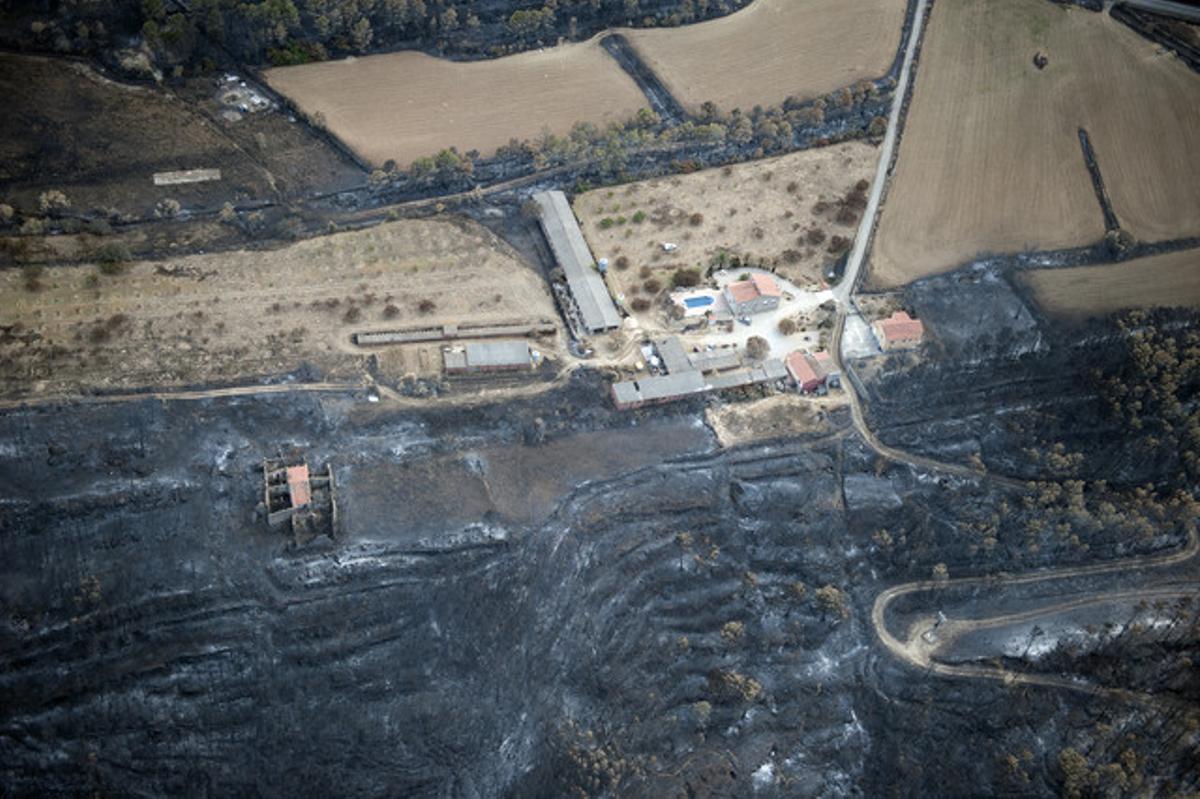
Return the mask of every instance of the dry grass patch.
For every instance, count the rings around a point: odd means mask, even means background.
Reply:
[[[1022,281],[1032,290],[1035,300],[1041,309],[1051,314],[1071,317],[1100,316],[1129,308],[1173,307],[1200,307],[1200,252],[1193,250],[1164,254],[1116,264],[1060,269],[1035,270],[1022,273]]]
[[[861,80],[881,77],[889,68],[898,50],[905,11],[905,0],[757,0],[745,9],[726,17],[675,29],[644,29],[623,31],[640,54],[684,106],[694,112],[707,100],[727,109],[779,104],[789,96],[814,97]]]
[[[455,219],[397,222],[306,241],[276,250],[212,254],[129,264],[120,274],[104,274],[95,267],[46,267],[33,274],[7,269],[0,276],[0,394],[10,397],[36,393],[68,394],[86,390],[237,382],[257,376],[284,374],[310,363],[328,378],[360,375],[364,357],[348,344],[350,332],[370,328],[555,317],[545,281],[503,242],[479,225]],[[35,292],[26,287],[32,276],[40,287]]]
[[[730,447],[757,441],[801,435],[830,432],[833,427],[829,414],[846,403],[845,395],[839,393],[823,398],[804,397],[794,394],[781,394],[754,401],[720,405],[709,408],[706,412],[708,424],[714,430],[722,447]]]
[[[1005,3],[939,0],[933,10],[893,186],[881,217],[871,279],[879,286],[896,286],[959,265],[982,252],[1076,246],[1098,241],[1104,233],[1103,221],[1076,136],[1080,126],[1088,130],[1121,224],[1142,240],[1200,233],[1200,165],[1194,154],[1200,142],[1200,79],[1174,58],[1157,54],[1156,47],[1105,15],[1037,0],[1015,0]],[[1050,60],[1042,71],[1032,61],[1039,50]]]
[[[833,238],[852,239],[860,214],[851,207],[839,223],[844,199],[873,174],[878,149],[861,142],[850,142],[750,163],[649,180],[589,192],[578,197],[573,207],[595,256],[610,259],[609,284],[629,297],[647,297],[669,287],[677,269],[699,269],[701,274],[715,255],[723,251],[763,263],[799,286],[819,287],[826,267],[841,254]],[[661,245],[667,242],[679,245],[676,252],[664,252]]]
[[[307,114],[322,113],[329,129],[367,160],[379,165],[392,158],[402,165],[455,145],[461,153],[476,149],[486,157],[513,139],[536,139],[546,129],[561,136],[580,120],[600,124],[625,121],[647,103],[637,86],[595,40],[479,62],[454,62],[410,51],[267,70],[269,85],[293,99]]]

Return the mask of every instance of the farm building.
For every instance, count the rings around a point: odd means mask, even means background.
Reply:
[[[290,523],[295,543],[305,543],[320,535],[336,537],[338,524],[334,477],[331,465],[327,466],[324,474],[311,473],[307,463],[298,458],[290,461],[280,456],[263,462],[263,495],[269,527],[273,529]]]
[[[786,367],[783,361],[777,358],[771,358],[758,365],[712,375],[706,379],[709,390],[721,390],[735,388],[764,383],[785,379],[788,375]]]
[[[463,346],[447,347],[443,349],[444,370],[449,374],[460,374],[478,372],[497,372],[527,370],[532,367],[531,351],[527,342],[519,340],[501,340],[485,342],[471,342]]]
[[[822,360],[815,355],[802,351],[795,351],[789,355],[785,362],[789,374],[797,387],[801,392],[808,393],[815,391],[826,383],[829,376]],[[826,361],[832,361],[828,357]]]
[[[733,313],[738,316],[755,314],[776,309],[780,304],[782,293],[778,284],[771,276],[763,274],[753,274],[749,279],[735,282],[726,285],[723,292],[726,302]]]
[[[875,321],[871,326],[883,352],[915,347],[919,345],[923,339],[924,330],[923,323],[911,317],[904,311],[895,311],[890,317]]]
[[[811,354],[826,375],[826,383],[831,387],[840,387],[841,373],[830,352],[824,350],[820,350]]]
[[[685,371],[698,371],[703,373],[718,372],[736,368],[742,365],[742,358],[735,349],[729,348],[687,352],[679,337],[668,337],[654,341],[654,348],[667,372],[673,374]]]
[[[619,410],[627,410],[676,400],[704,392],[708,390],[703,377],[699,372],[693,370],[683,372],[614,383],[612,389],[613,402]]]
[[[558,264],[564,271],[573,302],[578,312],[583,328],[589,333],[595,334],[618,328],[622,321],[604,281],[595,267],[593,258],[565,194],[559,190],[536,193],[532,198],[539,205],[542,230]]]
[[[664,403],[704,393],[770,382],[786,378],[788,373],[782,360],[770,359],[760,365],[706,376],[694,368],[667,375],[649,377],[614,383],[612,390],[613,402],[619,410],[627,410],[654,404]]]

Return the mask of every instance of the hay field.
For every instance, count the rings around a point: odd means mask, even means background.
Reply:
[[[514,138],[535,139],[547,128],[557,134],[567,134],[576,122],[586,121],[600,124],[628,119],[647,103],[637,85],[594,40],[479,62],[454,62],[411,51],[272,69],[264,73],[271,87],[294,100],[306,113],[323,113],[328,128],[364,158],[378,165],[392,158],[401,166],[454,145],[461,153],[475,149],[487,157]]]
[[[1077,129],[1087,128],[1119,220],[1137,237],[1151,240],[1200,233],[1200,77],[1107,16],[1037,0],[1010,0],[1004,3],[940,0],[933,9],[893,184],[883,210],[876,240],[871,282],[886,288],[955,267],[981,253],[1090,244],[1104,236],[1103,220],[1078,143]],[[1040,49],[1050,62],[1041,72],[1032,62]]]
[[[90,266],[52,266],[35,275],[11,268],[0,273],[0,397],[71,394],[89,390],[232,383],[269,375],[281,375],[311,364],[326,379],[353,379],[363,374],[365,357],[348,343],[350,332],[371,328],[557,317],[545,282],[511,247],[474,222],[436,219],[388,223],[369,229],[311,239],[276,250],[217,253],[129,264],[123,273],[112,275]],[[33,291],[26,285],[32,277],[39,286]]]
[[[862,80],[881,77],[890,67],[898,50],[906,5],[905,0],[760,0],[729,16],[679,28],[622,30],[642,57],[685,108],[695,112],[707,100],[726,110],[778,104],[790,96],[810,98]]]
[[[1107,314],[1124,309],[1163,306],[1200,307],[1200,251],[1192,250],[1171,253],[1114,264],[1060,269],[1035,270],[1022,273],[1020,280],[1030,288],[1039,307],[1050,314],[1072,317]]]
[[[678,267],[704,267],[720,251],[762,262],[799,286],[820,287],[825,268],[839,257],[828,251],[834,236],[853,239],[859,216],[837,222],[837,201],[858,182],[872,178],[878,155],[876,148],[863,142],[849,142],[744,164],[652,179],[586,193],[575,199],[574,210],[596,258],[608,258],[614,265],[607,278],[617,291],[631,297],[647,295],[642,286],[648,278],[669,287],[671,275]],[[679,250],[667,254],[660,245],[665,242],[677,243]],[[820,230],[820,239],[808,240],[809,230]],[[818,213],[814,210],[823,202],[828,207]]]

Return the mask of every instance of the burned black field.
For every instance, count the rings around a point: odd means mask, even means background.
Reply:
[[[581,375],[541,397],[491,406],[420,411],[383,410],[351,395],[100,404],[9,411],[0,420],[1,503],[0,784],[9,796],[92,793],[125,795],[680,796],[969,795],[985,784],[1023,795],[1054,795],[1070,784],[1074,752],[1095,775],[1112,763],[1151,792],[1196,789],[1196,770],[1187,764],[1198,686],[1174,665],[1195,649],[1195,637],[1117,637],[1102,646],[1072,639],[1047,653],[1011,645],[1029,631],[962,638],[947,658],[957,663],[1003,663],[1013,672],[1066,674],[1092,685],[1112,680],[1141,692],[1131,699],[990,679],[958,679],[911,667],[880,647],[871,606],[882,589],[947,565],[951,575],[994,575],[1172,552],[1185,544],[1187,523],[1164,511],[1147,537],[1131,526],[1078,525],[1083,542],[1048,531],[1031,546],[1030,522],[1060,514],[1057,504],[1004,475],[949,478],[881,458],[861,441],[845,417],[834,434],[721,451],[704,426],[699,406],[620,416],[603,399],[602,380]],[[262,459],[287,444],[303,448],[310,461],[335,465],[346,519],[340,539],[293,549],[258,516]],[[910,371],[944,400],[900,414],[886,373],[879,378],[878,434],[896,443],[931,429],[945,447],[1001,464],[1025,446],[1014,429],[977,416],[970,391],[947,391],[954,369]],[[926,613],[984,617],[1147,584],[1146,575],[1131,571],[1015,590],[984,586],[915,594],[895,604],[885,622],[896,635]],[[1081,331],[1045,328],[1040,355],[1000,339],[970,357],[1009,377],[1008,418],[1058,413],[1042,396],[1048,380],[1068,381],[1063,362]],[[1077,399],[1057,430],[1070,449],[1112,463],[1114,430],[1079,366]],[[1172,463],[1126,457],[1127,483],[1169,482]],[[1156,574],[1156,585],[1195,578],[1195,564],[1186,561]],[[1115,600],[1086,621],[1129,618],[1130,609]],[[1065,615],[1041,622],[1047,630],[1074,624]]]

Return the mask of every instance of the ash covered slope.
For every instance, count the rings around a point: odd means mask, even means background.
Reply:
[[[1128,733],[1153,742],[1163,721],[1126,706],[1066,692],[941,678],[903,666],[880,649],[870,624],[870,604],[884,586],[928,576],[935,563],[948,562],[953,573],[983,573],[1121,555],[1128,543],[1098,532],[1090,555],[1064,541],[1046,540],[1036,556],[1023,544],[1023,524],[1042,510],[1018,502],[1012,488],[984,481],[948,481],[880,461],[850,433],[712,453],[693,409],[629,419],[605,409],[585,380],[538,400],[461,412],[365,413],[348,400],[284,399],[99,406],[12,412],[0,418],[3,517],[0,522],[0,788],[14,796],[93,791],[138,795],[668,796],[974,794],[983,786],[1048,796],[1065,783],[1059,753],[1080,750],[1088,767],[1107,765]],[[259,459],[282,441],[308,444],[313,461],[333,460],[347,492],[347,537],[335,547],[290,553],[253,518]],[[631,431],[656,447],[648,466],[605,456],[564,483],[531,468],[559,442],[588,441],[579,453]],[[1132,745],[1141,786],[1187,788],[1189,778],[1176,748]],[[386,502],[396,485],[426,485],[446,514],[433,518]],[[525,514],[505,500],[515,479],[543,504]],[[1180,538],[1164,529],[1162,538],[1134,544],[1152,552]],[[1007,520],[990,547],[983,535],[992,516]],[[389,476],[373,494],[362,488],[374,471]]]

